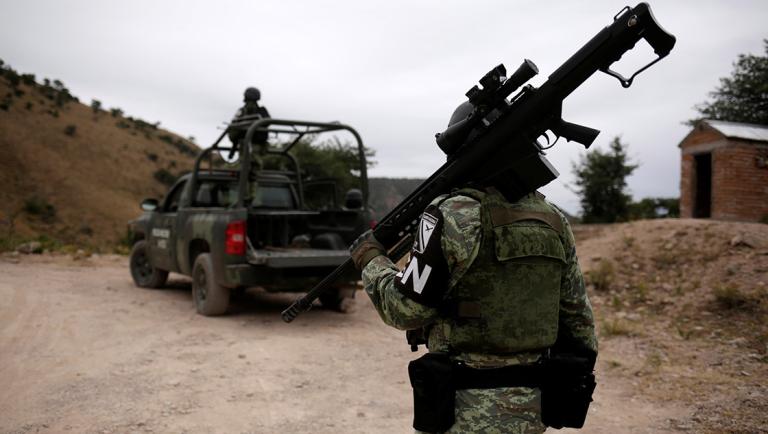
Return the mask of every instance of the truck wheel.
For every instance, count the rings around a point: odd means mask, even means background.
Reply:
[[[166,283],[168,275],[168,271],[159,269],[152,266],[149,260],[148,253],[148,243],[144,240],[140,240],[134,244],[130,254],[130,272],[135,283],[138,287],[149,288],[160,288]]]
[[[229,288],[219,285],[216,281],[213,270],[213,262],[209,253],[202,253],[197,256],[194,263],[192,274],[192,293],[196,308],[198,313],[207,316],[211,316],[220,315],[225,313],[229,304],[230,292]]]
[[[337,288],[331,289],[319,296],[319,299],[323,307],[326,309],[332,310],[343,313],[350,313],[353,309],[353,300],[350,296],[345,296],[344,291]]]

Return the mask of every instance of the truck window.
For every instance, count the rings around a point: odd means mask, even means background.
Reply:
[[[179,206],[181,195],[183,191],[186,184],[186,180],[176,185],[172,191],[168,195],[165,200],[164,205],[164,212],[176,212]]]
[[[198,207],[222,207],[226,208],[232,206],[237,202],[238,186],[236,182],[217,180],[202,180],[200,183],[193,206]]]
[[[290,187],[286,185],[282,186],[273,186],[259,184],[252,202],[253,207],[285,209],[295,209],[296,207],[293,195]]]

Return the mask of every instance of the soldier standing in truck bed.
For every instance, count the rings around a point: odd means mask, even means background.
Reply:
[[[247,116],[258,115],[253,118],[269,118],[270,115],[266,107],[259,105],[260,95],[260,91],[254,87],[248,87],[244,93],[244,105],[238,110],[233,118],[233,122],[237,121]],[[231,141],[235,145],[245,137],[246,130],[242,129],[236,129],[229,132],[229,137]],[[253,144],[262,145],[266,145],[267,141],[267,131],[256,131],[253,138]]]
[[[267,153],[268,146],[268,131],[264,130],[256,130],[252,139],[251,170],[249,177],[249,201],[257,198],[258,189],[257,174],[263,167],[262,157]],[[237,112],[233,118],[232,123],[243,120],[256,120],[270,117],[268,110],[259,104],[260,96],[260,91],[254,87],[248,87],[244,93],[244,105]],[[228,136],[233,145],[238,148],[244,144],[240,142],[244,139],[247,132],[247,128],[235,128],[230,130]]]

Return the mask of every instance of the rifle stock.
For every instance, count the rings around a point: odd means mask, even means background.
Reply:
[[[481,79],[484,89],[473,88],[466,94],[476,108],[460,131],[451,133],[451,140],[457,140],[455,144],[441,144],[441,148],[450,150],[447,161],[414,191],[383,218],[373,231],[374,235],[389,251],[389,256],[398,260],[405,252],[404,245],[415,228],[421,213],[434,198],[473,181],[479,181],[502,171],[511,171],[514,175],[514,191],[521,196],[548,183],[557,177],[558,173],[545,158],[535,139],[549,131],[588,146],[597,136],[597,130],[563,121],[560,114],[563,100],[598,70],[616,77],[624,87],[629,87],[636,76],[669,53],[675,43],[675,37],[667,32],[657,23],[647,3],[641,3],[634,8],[627,7],[614,17],[614,21],[596,35],[564,63],[538,88],[528,85],[509,101],[505,98],[513,91],[534,75],[537,70],[531,61],[526,61],[510,79],[515,83],[493,82],[504,70],[503,65],[494,69]],[[610,70],[610,66],[641,39],[646,39],[659,57],[626,79]],[[336,278],[353,267],[352,260],[347,260],[305,295],[297,300],[281,314],[284,321],[291,322],[302,312],[309,309],[316,298],[331,286]]]

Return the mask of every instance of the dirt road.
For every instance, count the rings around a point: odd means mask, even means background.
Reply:
[[[0,260],[0,433],[51,432],[121,433],[125,432],[254,433],[410,433],[411,393],[406,370],[407,362],[414,357],[405,344],[402,333],[382,325],[364,293],[358,293],[353,314],[341,314],[318,309],[309,312],[290,325],[282,322],[278,316],[294,296],[267,294],[253,289],[235,301],[229,316],[208,319],[193,312],[188,281],[176,276],[167,290],[143,290],[132,286],[124,256],[104,256],[76,261],[66,257],[45,255]],[[668,405],[655,405],[642,397],[633,395],[629,381],[607,376],[611,371],[601,361],[598,388],[586,429],[586,433],[671,432],[669,420],[688,411]],[[611,358],[632,348],[601,348]]]

